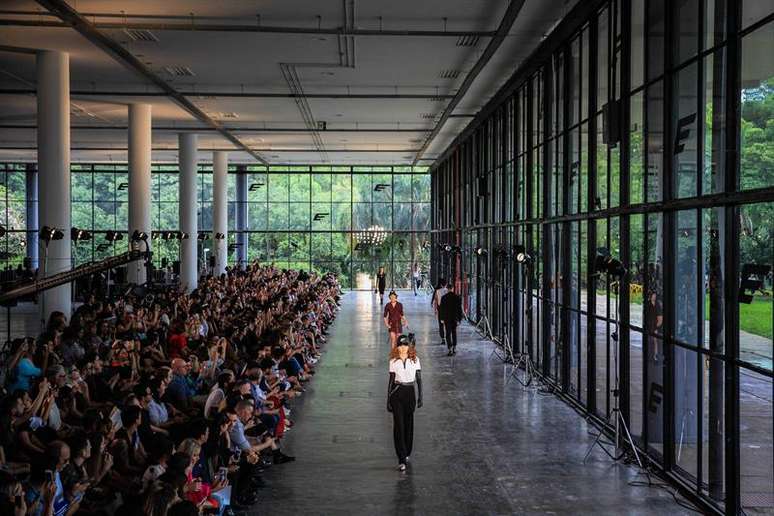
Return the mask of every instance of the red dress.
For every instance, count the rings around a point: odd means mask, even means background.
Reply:
[[[394,306],[391,302],[388,302],[385,307],[383,316],[387,319],[390,333],[402,333],[402,327],[403,307],[400,302],[396,302]]]

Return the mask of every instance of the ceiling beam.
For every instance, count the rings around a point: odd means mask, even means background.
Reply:
[[[452,99],[455,95],[449,94],[356,94],[334,93],[304,93],[304,97],[314,99],[411,99],[442,100]],[[179,94],[188,97],[256,98],[284,98],[293,99],[301,96],[290,93],[248,92],[234,92],[184,91],[178,91]],[[165,92],[131,91],[104,91],[82,90],[71,90],[71,96],[102,96],[125,97],[165,97],[169,95]],[[36,95],[36,90],[32,88],[4,88],[0,90],[0,95]]]
[[[418,149],[326,149],[327,152],[342,153],[407,153],[411,154],[415,153]],[[319,151],[314,148],[261,148],[254,150],[269,153],[315,153]],[[71,146],[70,151],[128,151],[126,146],[105,147],[95,146],[84,147],[82,146]],[[15,150],[22,151],[37,150],[37,145],[0,145],[0,150]],[[243,151],[243,149],[236,149],[232,147],[208,147],[206,148],[197,148],[198,152],[224,151],[237,152]],[[175,151],[179,151],[178,147],[153,147],[152,152]]]
[[[168,31],[263,33],[326,35],[369,36],[430,37],[494,37],[496,33],[491,31],[429,30],[379,29],[347,29],[339,27],[305,27],[274,26],[255,24],[250,25],[234,23],[200,23],[195,18],[187,17],[188,21],[173,23],[169,22],[129,21],[108,22],[104,21],[91,22],[90,25],[96,29],[107,30],[111,29],[118,30],[126,29]],[[0,26],[49,27],[71,27],[67,20],[59,21],[38,19],[41,14],[33,11],[4,11],[0,14],[9,15],[35,16],[37,19],[26,19],[6,18],[0,19]],[[104,14],[84,13],[79,16],[92,18],[109,16]],[[115,15],[110,17],[123,18],[123,15]],[[144,19],[152,18],[148,16],[137,16]]]
[[[216,130],[241,150],[246,152],[263,164],[268,164],[267,160],[258,152],[252,149],[188,99],[142,63],[119,43],[101,32],[63,0],[36,0],[40,5],[47,9],[95,45],[100,48],[120,63],[135,72],[166,93],[170,98],[200,121]]]
[[[345,128],[337,129],[328,128],[320,134],[333,133],[427,133],[432,130],[426,128],[420,129],[380,129],[358,128]],[[255,134],[288,133],[308,134],[311,130],[304,128],[254,128],[243,126],[241,127],[226,127],[231,132],[239,132]],[[216,131],[213,127],[187,127],[165,126],[156,126],[151,129],[157,132],[191,132],[204,133]],[[71,126],[70,130],[117,130],[124,131],[129,128],[125,125],[81,125],[79,126]],[[22,130],[26,129],[33,130],[37,129],[37,125],[25,124],[4,124],[0,123],[0,129],[7,129]]]
[[[505,39],[524,4],[526,0],[510,0],[508,7],[494,36],[489,42],[487,46],[473,67],[467,74],[462,84],[453,98],[446,106],[439,120],[417,153],[414,161],[414,165],[419,160],[435,138],[440,132],[443,126],[463,98],[467,93],[470,87]]]

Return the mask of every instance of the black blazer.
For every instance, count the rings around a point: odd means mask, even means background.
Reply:
[[[462,304],[462,300],[460,296],[453,292],[447,292],[441,299],[439,310],[439,318],[444,322],[457,324],[464,319],[464,315]]]

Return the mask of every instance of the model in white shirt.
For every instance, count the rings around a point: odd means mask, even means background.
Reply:
[[[415,348],[411,347],[407,336],[401,335],[398,339],[397,344],[390,354],[387,410],[393,414],[395,450],[399,461],[398,469],[404,472],[413,446],[413,417],[415,408],[422,406],[421,366]],[[414,387],[415,383],[417,387],[416,393]]]

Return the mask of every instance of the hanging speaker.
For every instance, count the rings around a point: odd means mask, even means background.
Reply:
[[[603,106],[603,143],[604,143],[611,147],[615,147],[620,141],[621,137],[620,130],[620,101],[613,100]]]
[[[487,177],[485,176],[480,176],[478,179],[478,196],[481,197],[486,197],[488,194],[488,184]]]

